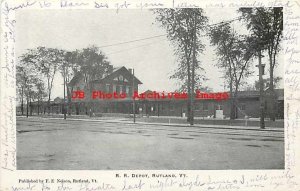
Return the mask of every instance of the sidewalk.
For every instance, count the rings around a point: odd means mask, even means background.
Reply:
[[[202,128],[200,127],[219,129],[231,129],[248,130],[267,131],[280,132],[284,132],[284,129],[282,128],[277,128],[267,127],[264,129],[260,129],[259,127],[251,126],[237,126],[221,125],[217,125],[195,124],[192,126],[188,124],[174,123],[166,123],[146,122],[142,122],[137,120],[135,123],[133,121],[133,119],[129,120],[125,120],[115,119],[116,120],[110,119],[102,119],[104,120],[98,119],[68,119],[71,120],[90,121],[98,121],[110,123],[120,123],[125,124],[123,123],[130,124],[135,124],[150,125],[156,126],[158,125],[163,126],[167,126],[186,127],[197,127]]]
[[[134,118],[126,118],[104,117],[91,117],[84,115],[80,116],[76,115],[77,116],[72,115],[74,116],[67,116],[67,120],[78,121],[96,121],[110,123],[131,124],[151,125],[152,126],[162,126],[183,127],[190,127],[203,128],[226,129],[248,130],[265,131],[280,132],[284,132],[284,128],[272,127],[267,127],[264,129],[260,129],[260,127],[256,126],[248,126],[228,125],[223,125],[201,124],[195,124],[192,126],[186,123],[175,123],[170,121],[170,123],[158,122],[154,122],[140,121],[146,118],[136,118],[136,122],[134,124],[133,119]],[[58,119],[63,119],[63,115],[58,115],[60,116],[31,116],[28,118],[33,118],[37,119],[37,118]],[[27,117],[25,116],[17,116],[21,118]]]

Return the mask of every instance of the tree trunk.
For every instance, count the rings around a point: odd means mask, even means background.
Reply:
[[[196,58],[196,16],[194,16],[194,24],[193,45],[193,60],[192,65],[191,88],[191,95],[192,93],[190,100],[191,104],[190,119],[190,125],[194,125],[194,100],[195,92],[194,94],[195,84],[195,66],[197,61]]]
[[[22,86],[21,99],[21,113],[23,117],[24,114],[24,89]]]
[[[26,116],[28,119],[29,113],[29,100],[28,102],[29,96],[27,96],[27,100],[26,103],[27,101],[26,106]]]
[[[43,113],[45,116],[46,110],[45,103],[43,102],[42,106],[43,104]]]
[[[48,116],[50,113],[50,100],[51,96],[50,83],[50,78],[51,77],[47,76],[48,91],[48,101],[47,105],[48,111]]]
[[[234,119],[237,119],[239,117],[238,114],[238,106],[237,108],[238,102],[238,84],[236,84],[236,87],[234,93],[233,99],[233,103],[234,109],[233,107],[234,111]]]
[[[71,115],[72,111],[72,102],[71,93],[73,88],[72,87],[71,91],[67,85],[67,96],[68,104],[67,102],[68,106],[68,115]]]
[[[50,93],[48,96],[48,101],[47,105],[48,109],[48,114],[50,114]]]
[[[187,103],[187,122],[190,122],[191,106],[190,97],[191,99],[191,93],[190,78],[191,77],[190,70],[190,59],[189,59],[187,47],[185,45],[185,52],[187,68],[187,72],[188,76],[186,77],[188,77],[187,82],[188,98]]]
[[[40,112],[39,113],[40,109],[40,100],[38,99],[37,112],[38,116]]]
[[[235,111],[234,100],[233,87],[232,72],[231,64],[229,62],[229,67],[230,83],[230,118],[231,120],[235,119]]]
[[[190,122],[191,118],[191,100],[190,102],[191,98],[191,87],[190,83],[191,85],[190,81],[191,83],[190,76],[191,78],[190,69],[190,63],[186,63],[189,65],[187,65],[188,75],[188,80],[187,84],[188,88],[187,86],[188,90],[188,96],[187,111],[187,122]]]
[[[30,116],[32,116],[32,107],[31,94],[29,98],[30,106]]]
[[[91,81],[89,84],[89,89],[88,102],[87,107],[88,105],[88,114],[91,118],[92,115],[92,111],[93,113],[92,108],[92,102],[91,98],[92,92],[93,87]]]
[[[269,86],[270,96],[270,105],[269,112],[268,112],[270,115],[270,119],[273,121],[275,121],[275,100],[274,83],[274,71],[272,55],[269,55],[270,67],[270,82]]]

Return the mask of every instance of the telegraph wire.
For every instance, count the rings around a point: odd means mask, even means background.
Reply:
[[[151,39],[158,38],[165,36],[167,36],[167,34],[160,34],[162,35],[157,35],[144,38],[132,40],[130,41],[128,41],[117,43],[106,45],[101,46],[98,48],[103,48],[115,46],[120,45],[126,44],[133,43],[137,42]],[[211,27],[212,27],[216,25],[225,25],[225,24],[233,22],[240,19],[242,17],[237,17],[230,20],[224,21],[223,21],[216,23],[208,25],[206,26]],[[206,36],[208,35],[203,35],[200,37]]]
[[[106,56],[115,54],[128,51],[138,48],[146,46],[160,42],[161,41],[154,41],[156,42],[149,43],[134,47],[120,50],[106,54],[108,55]]]
[[[140,39],[133,40],[129,41],[122,42],[108,45],[101,46],[98,48],[102,48],[109,47],[119,45],[131,43],[135,42],[142,41],[150,39],[157,38],[168,35],[166,34],[162,34],[164,35],[158,35],[144,38]]]
[[[239,17],[237,17],[230,20],[224,21],[223,21],[216,23],[208,25],[208,27],[211,27],[217,25],[222,25],[236,21],[241,19],[243,17],[241,16]]]

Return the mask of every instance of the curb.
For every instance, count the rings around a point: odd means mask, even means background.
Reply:
[[[260,127],[255,127],[251,128],[242,126],[230,126],[226,125],[222,126],[218,125],[212,125],[194,124],[193,126],[185,124],[181,124],[175,123],[171,124],[165,123],[157,123],[137,122],[135,123],[131,121],[119,121],[109,120],[93,119],[67,118],[67,120],[74,121],[87,121],[94,122],[92,121],[99,122],[110,123],[114,123],[125,124],[123,123],[136,125],[140,124],[145,125],[150,125],[154,126],[159,125],[163,126],[188,127],[203,128],[201,127],[217,129],[237,130],[243,130],[250,131],[248,130],[261,131],[280,132],[284,132],[284,129],[280,130],[276,129],[267,129],[269,128],[263,129],[258,128]],[[52,119],[52,120],[56,119],[62,119],[60,118],[53,118],[45,117],[47,118],[39,117],[30,117],[33,118]]]

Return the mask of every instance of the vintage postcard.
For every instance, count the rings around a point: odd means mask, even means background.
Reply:
[[[296,1],[158,1],[129,0],[125,1],[71,1],[67,0],[47,1],[6,1],[1,2],[1,157],[1,171],[0,190],[25,191],[52,190],[56,191],[139,190],[300,190],[298,149],[299,141],[299,84],[298,80],[300,3]]]

